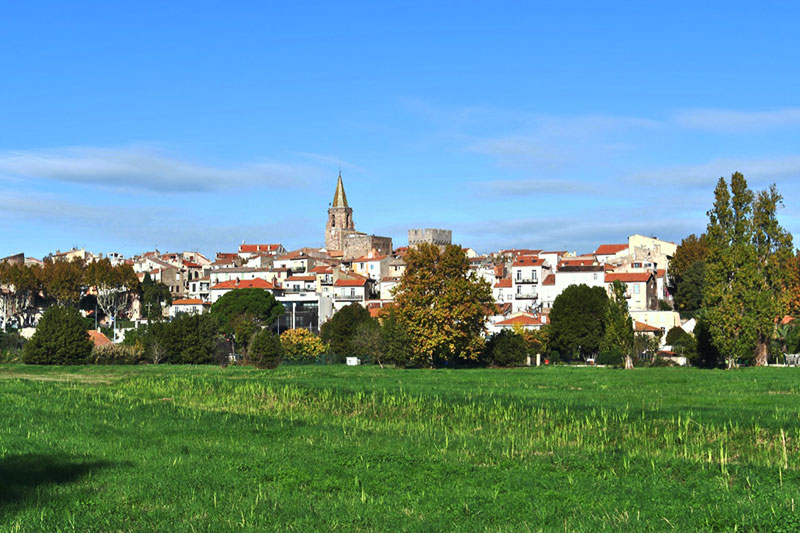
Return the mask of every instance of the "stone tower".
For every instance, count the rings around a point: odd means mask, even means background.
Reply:
[[[340,170],[333,202],[328,210],[328,219],[326,224],[325,245],[328,252],[335,251],[343,251],[344,247],[344,240],[348,234],[355,233],[355,226],[352,217],[352,209],[348,205]]]

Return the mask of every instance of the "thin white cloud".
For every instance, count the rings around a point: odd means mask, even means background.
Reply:
[[[769,158],[717,158],[701,164],[668,167],[643,171],[628,176],[623,180],[629,183],[642,182],[653,184],[669,184],[673,186],[687,186],[704,187],[711,190],[717,180],[721,177],[729,177],[733,172],[740,171],[751,184],[761,185],[780,180],[786,180],[794,178],[800,178],[800,155],[789,155]]]
[[[239,187],[262,186],[286,188],[307,185],[309,180],[320,176],[321,172],[318,167],[269,162],[252,163],[233,167],[205,165],[184,160],[153,148],[134,146],[121,148],[75,147],[41,150],[13,151],[0,152],[0,176],[33,180],[48,180],[120,189],[159,192],[189,192],[227,189]]]
[[[743,111],[720,109],[690,109],[677,112],[674,116],[674,122],[679,126],[686,128],[705,130],[720,133],[747,133],[779,128],[800,126],[800,108],[788,108],[779,110],[765,111]]]
[[[476,194],[506,197],[517,197],[543,195],[566,194],[586,194],[598,192],[598,187],[590,183],[567,179],[528,179],[512,180],[500,179],[474,182],[470,184]]]

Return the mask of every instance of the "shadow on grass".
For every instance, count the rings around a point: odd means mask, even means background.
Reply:
[[[26,454],[24,455],[8,455],[0,459],[0,517],[11,507],[24,506],[26,501],[30,499],[34,503],[38,501],[41,496],[30,498],[42,489],[46,489],[55,485],[62,485],[72,483],[95,471],[113,466],[113,462],[76,460],[64,455],[36,454]]]

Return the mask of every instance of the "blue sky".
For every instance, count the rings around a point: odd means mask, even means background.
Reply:
[[[4,6],[0,30],[0,256],[21,252],[37,257],[76,245],[98,252],[137,253],[157,246],[161,250],[231,251],[241,242],[281,242],[289,248],[323,245],[326,213],[340,166],[358,230],[394,237],[395,245],[405,245],[408,227],[450,227],[456,241],[484,252],[510,246],[591,251],[602,242],[622,242],[632,232],[674,240],[704,229],[716,179],[740,170],[756,190],[774,181],[786,199],[780,220],[791,232],[800,232],[800,40],[796,27],[800,9],[794,3],[623,3],[573,2],[563,6],[529,2],[482,2],[244,3],[196,2],[103,3],[19,2]]]

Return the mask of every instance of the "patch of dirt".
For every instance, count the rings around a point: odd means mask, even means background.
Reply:
[[[57,374],[53,375],[47,374],[41,375],[37,374],[17,373],[0,373],[0,379],[24,379],[33,381],[52,382],[76,382],[81,383],[112,384],[112,376],[106,375],[91,375],[69,374]]]

